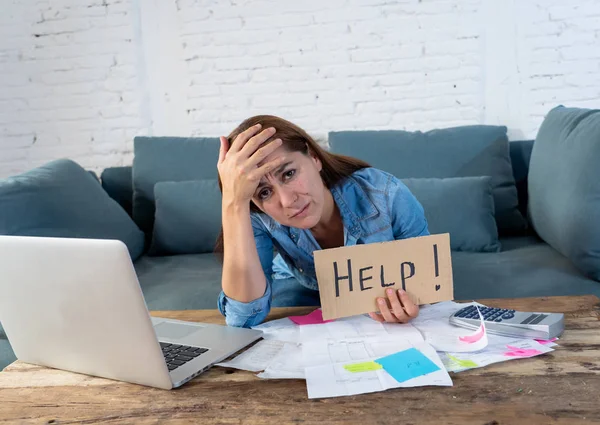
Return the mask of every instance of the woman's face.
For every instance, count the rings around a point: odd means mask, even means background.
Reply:
[[[253,196],[253,201],[258,208],[282,225],[306,229],[314,227],[321,219],[327,189],[324,184],[320,175],[322,163],[313,153],[306,155],[301,152],[289,152],[285,146],[281,146],[263,160],[259,165],[275,159],[282,158],[283,162],[281,166],[264,176],[261,180],[258,187]]]

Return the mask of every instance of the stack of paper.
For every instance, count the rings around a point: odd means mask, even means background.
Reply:
[[[343,318],[332,321],[323,321],[320,308],[305,316],[295,316],[265,323],[253,328],[263,331],[263,339],[243,353],[231,360],[217,365],[259,372],[258,377],[268,379],[306,379],[309,398],[332,397],[382,391],[391,388],[433,385],[440,386],[451,386],[452,382],[448,372],[458,372],[498,362],[539,355],[552,351],[553,342],[509,338],[488,334],[481,316],[481,326],[476,331],[460,328],[450,324],[448,318],[455,312],[469,304],[459,304],[450,301],[422,307],[419,316],[409,324],[397,324],[379,323],[364,315]]]
[[[223,362],[217,365],[253,371],[263,371],[257,377],[275,379],[306,379],[309,398],[331,397],[379,391],[391,388],[431,385],[451,386],[452,382],[439,356],[433,347],[424,341],[420,332],[410,324],[382,324],[362,315],[323,322],[319,309],[307,316],[285,318],[265,323],[253,328],[262,330],[264,339],[231,361]]]

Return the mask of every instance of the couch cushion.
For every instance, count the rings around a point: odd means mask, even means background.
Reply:
[[[452,261],[454,288],[454,297],[458,300],[469,300],[485,298],[503,298],[593,294],[600,297],[600,283],[585,276],[564,256],[542,241],[533,244],[531,240],[520,247],[514,247],[510,250],[497,253],[452,252]]]
[[[133,260],[139,257],[144,247],[144,235],[128,215],[102,188],[98,181],[75,162],[67,159],[60,159],[14,177],[0,180],[0,234],[10,235],[108,239],[117,239],[125,243]]]
[[[16,360],[16,357],[12,349],[8,340],[4,337],[0,336],[0,372],[7,366]]]
[[[220,144],[218,138],[190,138],[168,137],[135,137],[134,142],[133,185],[133,218],[143,231],[150,235],[152,230],[155,212],[154,195],[154,186],[157,182],[166,181],[181,181],[217,178],[217,163]]]
[[[561,253],[570,259],[582,271],[596,280],[600,280],[600,227],[599,223],[600,211],[600,110],[569,108],[560,106],[551,110],[542,123],[532,150],[528,183],[529,191],[529,210],[531,223],[540,237]]]
[[[426,132],[411,132],[391,130],[379,131],[346,131],[329,133],[330,151],[360,158],[367,161],[373,166],[389,172],[400,178],[437,178],[479,176],[491,176],[495,207],[495,217],[500,233],[521,232],[527,227],[526,221],[518,209],[518,198],[512,171],[506,127],[502,126],[485,126],[479,125],[433,130]]]
[[[518,196],[518,208],[525,219],[527,216],[527,202],[528,197],[527,186],[527,181],[530,159],[534,141],[532,140],[522,140],[520,141],[511,141],[509,145],[513,175],[514,178]]]
[[[212,252],[221,228],[221,193],[216,179],[205,180],[176,182],[160,182],[155,185],[155,202],[156,210],[152,241],[149,253],[151,255],[165,255],[207,253]]]
[[[496,252],[500,250],[500,246],[496,224],[494,217],[494,205],[490,176],[480,176],[478,177],[466,177],[439,179],[401,179],[422,205],[428,222],[428,226],[430,234],[450,233],[450,245],[452,250],[482,252]]]
[[[196,254],[156,257],[143,256],[135,264],[136,270],[148,308],[154,310],[216,309],[218,297],[221,290],[221,276],[222,266],[215,254]]]
[[[132,166],[124,166],[122,167],[112,167],[104,169],[101,175],[101,180],[102,186],[110,197],[116,201],[131,217],[132,213],[133,187],[132,182]]]

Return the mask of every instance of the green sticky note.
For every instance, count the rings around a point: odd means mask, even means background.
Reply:
[[[468,368],[476,368],[480,366],[474,362],[475,361],[469,360],[465,360],[459,359],[449,354],[446,355],[455,363],[461,367]]]
[[[344,365],[344,369],[348,371],[353,373],[362,372],[372,371],[382,369],[382,365],[378,364],[373,361],[364,362]]]

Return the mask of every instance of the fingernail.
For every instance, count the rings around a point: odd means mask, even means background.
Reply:
[[[387,289],[387,291],[386,291],[388,295],[393,295],[393,290],[391,289]]]
[[[383,304],[381,305],[385,304],[385,300],[384,299],[380,299],[378,300],[379,304]]]
[[[260,128],[261,126],[260,122],[259,124],[256,124],[255,126],[256,128]]]
[[[402,289],[399,289],[398,292],[400,295],[404,295],[405,293],[406,292]]]

